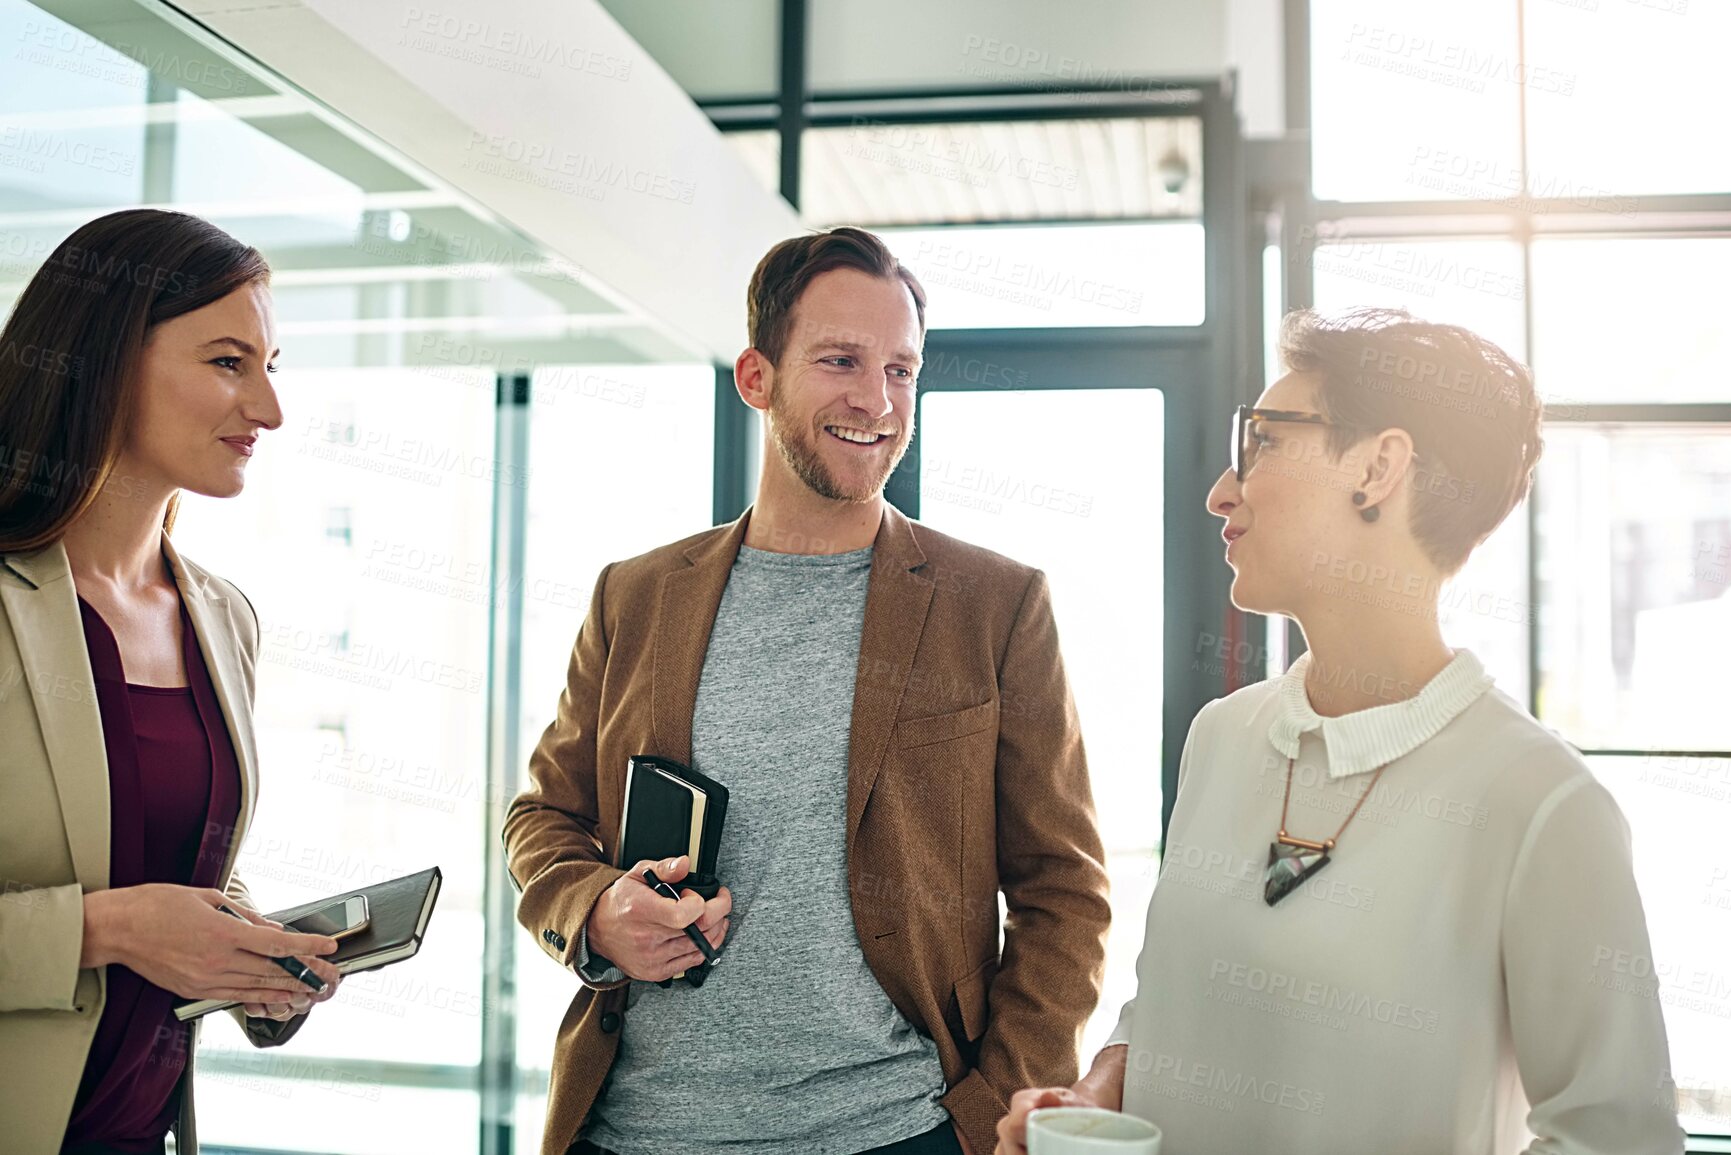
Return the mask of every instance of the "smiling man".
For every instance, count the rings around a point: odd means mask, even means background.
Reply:
[[[503,831],[523,925],[582,982],[558,1033],[544,1155],[678,1155],[697,1150],[748,1155],[990,1153],[1011,1090],[1075,1079],[1080,1032],[1100,993],[1109,905],[1082,744],[1042,573],[907,520],[882,495],[912,436],[926,305],[920,285],[874,234],[841,228],[781,242],[759,263],[748,292],[750,346],[734,366],[740,398],[763,415],[766,446],[756,502],[739,520],[605,568],[574,649],[558,711],[529,762],[530,788],[513,802]],[[614,863],[627,758],[646,752],[688,763],[730,788],[716,899],[659,897]],[[656,983],[702,960],[682,929],[695,923],[724,956],[703,986]],[[676,884],[690,865],[681,859],[654,865]]]

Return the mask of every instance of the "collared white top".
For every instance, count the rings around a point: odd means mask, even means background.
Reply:
[[[1578,755],[1492,686],[1465,651],[1410,700],[1340,718],[1320,719],[1303,696],[1305,666],[1207,705],[1194,722],[1181,759],[1180,785],[1137,967],[1138,986],[1109,1042],[1129,1044],[1123,1107],[1164,1129],[1163,1155],[1279,1151],[1286,1155],[1399,1152],[1403,1155],[1511,1155],[1514,1151],[1633,1154],[1682,1152],[1664,1027],[1642,905],[1633,880],[1627,823]],[[1371,782],[1361,772],[1389,763],[1325,867],[1273,908],[1264,902],[1262,874],[1278,827],[1289,752],[1295,759],[1288,831],[1315,840],[1332,835]]]
[[[1335,779],[1370,771],[1407,753],[1431,738],[1494,683],[1474,654],[1459,649],[1450,663],[1412,696],[1385,705],[1334,717],[1322,717],[1312,707],[1305,685],[1313,656],[1307,650],[1278,681],[1279,710],[1269,730],[1270,741],[1281,754],[1297,758],[1302,734],[1319,732],[1326,748],[1328,777]],[[1354,671],[1341,671],[1340,677],[1358,677]],[[1387,688],[1399,693],[1399,686]]]

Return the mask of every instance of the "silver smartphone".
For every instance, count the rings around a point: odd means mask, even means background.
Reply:
[[[296,931],[341,939],[362,930],[369,924],[370,918],[367,900],[364,895],[354,895],[340,902],[331,904],[290,921],[285,925]]]

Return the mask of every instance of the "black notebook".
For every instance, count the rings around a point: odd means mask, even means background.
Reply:
[[[629,758],[625,786],[625,801],[615,865],[627,869],[639,861],[690,855],[690,876],[676,884],[676,889],[688,887],[713,898],[722,830],[728,802],[727,787],[677,762],[650,755],[639,755]]]
[[[339,948],[333,955],[321,956],[345,975],[374,969],[411,957],[418,952],[438,896],[442,880],[442,872],[436,866],[422,872],[267,914],[268,918],[289,927],[295,919],[357,895],[366,895],[369,921],[363,929],[339,940]],[[177,1018],[183,1022],[238,1005],[232,1001],[211,999],[183,1002],[174,1010]]]

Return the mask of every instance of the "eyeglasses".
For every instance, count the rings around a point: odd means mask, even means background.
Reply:
[[[1272,421],[1298,423],[1332,427],[1336,424],[1319,414],[1293,411],[1257,408],[1241,404],[1235,410],[1232,453],[1232,463],[1238,483],[1242,483],[1253,464],[1261,445],[1257,430],[1260,423]]]

